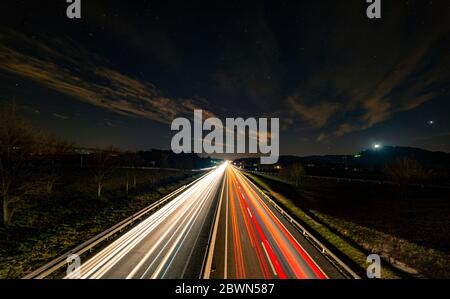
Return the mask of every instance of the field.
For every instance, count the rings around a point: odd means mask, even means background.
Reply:
[[[364,257],[369,253],[377,253],[383,257],[385,264],[390,265],[385,270],[385,278],[412,277],[449,278],[450,254],[450,237],[446,231],[450,225],[450,204],[448,200],[449,188],[412,186],[401,192],[397,186],[393,185],[304,178],[298,188],[281,178],[264,175],[249,175],[250,177],[302,221],[317,230],[319,235],[341,251],[363,270],[365,263]]]
[[[101,198],[97,198],[96,186],[89,169],[59,169],[60,177],[56,182],[51,194],[44,196],[28,196],[16,210],[11,224],[8,228],[0,227],[0,278],[20,278],[42,265],[131,215],[179,187],[191,181],[199,175],[189,172],[153,170],[137,170],[131,175],[128,171],[129,179],[129,190],[127,196],[126,187],[126,169],[118,169],[111,174],[106,181]],[[136,176],[136,184],[133,183]]]

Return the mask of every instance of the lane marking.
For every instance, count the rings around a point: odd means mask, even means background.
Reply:
[[[227,186],[226,191],[226,195],[225,199],[226,199],[225,222],[225,247],[224,256],[225,254],[224,261],[224,279],[227,279],[228,269],[227,271],[228,259],[228,211],[229,207],[228,198],[228,186],[229,182],[228,173],[227,174],[227,178],[226,182]]]
[[[277,257],[273,251],[269,243],[268,242],[265,248],[267,251],[272,262],[273,262],[276,269],[279,274],[278,273],[279,278],[287,278],[287,277],[285,272],[278,261]],[[257,220],[258,219],[252,218],[253,222],[255,226],[256,230],[260,236],[260,238],[264,240],[263,241],[267,239],[260,225]],[[235,177],[239,177],[237,172]]]
[[[192,229],[193,226],[200,214],[200,211],[203,210],[206,203],[211,193],[212,187],[213,189],[215,185],[214,181],[211,181],[204,197],[201,202],[196,201],[194,205],[187,209],[195,211],[190,213],[185,217],[189,219],[188,220],[185,226],[189,226],[189,230],[186,232],[184,231],[180,233],[184,236],[182,240],[175,243],[179,244],[175,246],[177,247],[173,247],[172,251],[166,255],[171,255],[170,262],[166,262],[165,269],[160,278],[163,278],[169,269],[176,256],[184,242],[186,238]],[[157,261],[158,257],[157,256],[152,263],[142,275],[141,278],[144,278],[150,270],[153,263]],[[164,248],[169,244],[170,240],[169,240],[160,253],[164,253]],[[179,227],[173,234],[174,235],[181,234],[178,233]],[[184,227],[184,225],[180,225],[180,227]],[[171,253],[175,250],[175,253]],[[157,275],[160,276],[159,272]],[[189,261],[189,259],[186,260]]]
[[[261,241],[262,246],[268,260],[272,270],[274,274],[274,275],[278,275],[272,262],[270,258],[266,248],[263,241],[262,243]]]
[[[209,183],[206,190],[206,194],[204,196],[200,201],[197,198],[194,202],[195,206],[193,209],[193,212],[189,218],[187,225],[180,234],[180,236],[176,239],[174,244],[171,247],[151,277],[153,279],[158,278],[163,271],[161,278],[163,278],[166,273],[169,269],[178,252],[180,247],[184,242],[184,241],[189,234],[193,227],[193,226],[210,197],[214,188],[216,179],[212,179]],[[190,260],[188,258],[187,262]]]
[[[89,260],[85,265],[84,270],[88,269],[87,272],[83,271],[83,278],[87,278],[91,275],[91,278],[99,278],[112,268],[115,264],[127,254],[140,242],[145,238],[170,214],[179,210],[188,199],[191,196],[203,187],[209,180],[210,182],[215,175],[216,170],[201,179],[189,189],[174,199],[158,211],[151,215],[137,226],[114,242]]]
[[[190,226],[189,230],[185,233],[183,238],[179,244],[178,244],[175,252],[172,256],[171,260],[170,261],[165,267],[165,268],[164,272],[160,275],[158,275],[162,278],[165,278],[166,273],[168,272],[176,257],[183,245],[198,218],[201,216],[200,211],[204,210],[207,205],[207,202],[210,201],[211,195],[216,193],[216,184],[215,182],[211,184],[210,188],[207,192],[207,195],[205,196],[203,201],[199,207],[199,209],[197,215],[194,215],[194,218],[190,224]],[[183,278],[187,267],[188,266],[188,262],[186,262],[185,266],[182,273],[180,277]],[[194,243],[197,244],[198,239],[200,234],[200,230],[195,239]],[[191,255],[192,257],[193,248],[192,248],[189,256],[186,261],[190,261]],[[206,220],[205,218],[201,226],[202,227],[203,227]],[[211,191],[214,190],[214,192]]]
[[[192,213],[193,209],[198,205],[197,200],[193,202],[189,202],[189,206],[184,206],[184,208],[181,212],[181,214],[174,218],[177,220],[170,226],[162,236],[160,236],[158,240],[129,274],[126,279],[131,279],[135,275],[148,259],[151,255],[166,237],[172,230],[176,224],[179,226],[175,230],[175,232],[179,230],[180,227],[184,227],[183,223],[189,218],[185,216]],[[156,259],[164,252],[160,251],[157,256],[152,263],[148,266],[146,270],[144,270],[144,275],[146,275],[148,271],[156,260]],[[176,234],[174,232],[167,242],[166,240],[166,245],[164,245],[163,249],[166,247]],[[205,187],[210,185],[212,181],[207,181],[209,182],[205,182]],[[172,212],[165,217],[173,216],[174,214]],[[178,207],[182,209],[182,206]],[[182,221],[179,223],[178,225],[178,221]]]
[[[247,206],[247,210],[251,218],[253,218],[252,214],[249,208]]]
[[[249,188],[260,201],[262,204],[264,209],[269,212],[269,214],[275,221],[284,231],[287,235],[286,236],[291,238],[294,242],[300,249],[299,253],[303,258],[306,263],[309,264],[305,258],[304,258],[302,253],[304,253],[313,264],[313,265],[309,265],[311,269],[316,275],[322,275],[326,278],[330,278],[328,276],[311,256],[304,248],[300,243],[292,234],[287,228],[269,207],[266,202],[265,196],[258,196],[258,194],[265,195],[263,191],[258,188],[255,184],[242,174],[240,172],[238,176],[242,177],[244,182],[248,185]],[[314,270],[314,266],[320,271],[317,274]],[[279,212],[282,217],[283,213]],[[271,206],[275,208],[272,204]]]
[[[221,193],[219,202],[217,210],[218,210],[217,213],[214,225],[213,233],[212,233],[210,246],[207,260],[204,271],[204,275],[203,277],[204,279],[208,279],[210,278],[213,256],[216,240],[218,228],[218,223],[219,223],[222,206],[222,202],[224,191],[224,187],[226,183],[227,176],[225,172],[224,177],[224,182],[222,185]]]

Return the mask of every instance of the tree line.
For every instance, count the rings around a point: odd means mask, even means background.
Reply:
[[[16,104],[6,104],[0,108],[0,196],[2,207],[2,221],[4,226],[9,226],[16,210],[27,197],[34,196],[50,196],[54,191],[55,186],[63,175],[64,168],[78,168],[87,169],[95,188],[95,196],[98,200],[102,200],[105,186],[113,173],[119,173],[122,183],[120,183],[127,197],[131,191],[136,189],[138,172],[139,167],[145,166],[166,168],[173,167],[182,170],[192,169],[196,166],[207,167],[211,164],[210,159],[191,156],[173,156],[168,151],[124,152],[112,146],[100,149],[96,149],[89,153],[79,153],[72,144],[36,128],[19,115]],[[149,179],[148,185],[154,184],[161,172],[156,171]]]

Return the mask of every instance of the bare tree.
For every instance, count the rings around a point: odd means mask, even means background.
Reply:
[[[194,167],[194,163],[192,157],[185,157],[183,161],[182,162],[182,170],[186,172],[187,172],[191,171]]]
[[[410,184],[419,182],[430,177],[431,172],[424,169],[416,160],[409,158],[402,158],[386,164],[384,171],[387,177],[389,178],[399,186],[403,197],[406,197],[407,189]]]
[[[15,105],[11,104],[0,108],[0,173],[1,181],[0,194],[2,202],[3,218],[3,224],[7,227],[10,223],[17,205],[23,200],[25,196],[39,193],[42,189],[42,182],[37,180],[32,174],[32,168],[30,165],[30,155],[36,151],[38,147],[37,137],[38,133],[33,129],[31,125],[22,119],[17,114],[17,109]]]
[[[159,160],[159,167],[162,168],[167,168],[169,167],[168,158],[168,154],[166,153],[161,153]]]
[[[61,177],[61,176],[55,164],[58,157],[67,154],[73,150],[73,144],[67,142],[63,140],[48,134],[41,134],[40,138],[39,147],[39,152],[41,155],[45,155],[46,158],[42,167],[44,171],[42,178],[45,182],[45,188],[48,195],[52,193],[55,185]]]
[[[294,183],[297,188],[300,184],[301,180],[301,178],[305,173],[304,169],[301,163],[295,163],[283,168],[281,172],[281,175],[285,177],[290,181]]]
[[[130,186],[130,184],[133,189],[136,189],[137,185],[137,180],[136,176],[137,174],[137,170],[136,168],[139,162],[139,160],[137,154],[133,153],[128,153],[124,155],[123,164],[125,168],[125,187],[126,195],[128,198]]]
[[[149,181],[150,186],[153,187],[156,185],[157,177],[158,174],[155,172],[150,172]]]
[[[95,158],[95,164],[91,170],[96,184],[97,194],[97,199],[101,199],[103,189],[106,181],[112,172],[115,167],[114,158],[117,154],[118,150],[111,146],[101,150],[99,150],[94,154]]]

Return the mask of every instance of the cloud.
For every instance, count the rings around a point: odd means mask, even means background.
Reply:
[[[41,112],[41,111],[31,106],[27,105],[19,105],[18,108],[28,113],[36,114],[40,114]]]
[[[408,79],[414,76],[414,71],[418,68],[431,44],[430,42],[416,49],[404,59],[399,62],[393,69],[388,72],[386,76],[376,87],[373,91],[371,91],[367,98],[362,100],[362,106],[365,111],[362,117],[364,124],[361,128],[367,128],[384,121],[390,118],[395,112],[411,110],[419,106],[433,97],[433,93],[420,94],[420,90],[425,90],[432,82],[428,80],[417,82],[414,85],[408,86],[408,90],[403,93],[395,93],[394,89],[409,83]]]
[[[61,114],[55,113],[52,114],[52,115],[57,118],[64,120],[68,120],[69,118],[70,117]]]
[[[449,42],[449,29],[450,19],[444,17],[447,11],[443,3],[424,4],[416,3],[414,9],[406,10],[402,2],[390,1],[385,8],[391,15],[383,17],[383,22],[375,24],[361,17],[361,12],[356,6],[351,9],[344,3],[336,3],[332,10],[324,10],[322,5],[311,5],[303,18],[297,40],[293,35],[288,44],[297,51],[295,63],[289,64],[286,79],[287,92],[284,96],[284,130],[299,130],[321,142],[330,141],[354,132],[363,131],[395,118],[401,113],[418,108],[437,97],[442,89],[449,84],[448,65],[450,59]],[[327,22],[317,22],[318,16]],[[421,11],[419,16],[414,11]]]
[[[429,61],[430,54],[437,40],[436,38],[428,38],[422,44],[408,49],[393,63],[391,67],[387,64],[379,67],[377,71],[380,75],[365,78],[363,81],[348,73],[348,69],[355,71],[359,69],[359,65],[351,64],[343,68],[339,67],[321,70],[313,74],[310,79],[299,86],[297,92],[287,97],[287,106],[293,118],[290,122],[294,125],[297,119],[307,124],[309,128],[322,130],[318,133],[316,141],[324,142],[357,131],[365,130],[390,119],[398,113],[414,109],[431,100],[436,96],[435,87],[440,85],[448,79],[441,73],[439,62]],[[322,88],[323,92],[316,92]]]
[[[16,32],[4,30],[0,32],[0,69],[24,78],[31,80],[56,91],[82,101],[126,116],[147,118],[162,123],[170,123],[177,115],[191,115],[194,109],[202,109],[191,99],[175,99],[167,97],[156,87],[151,83],[142,81],[124,74],[108,66],[105,60],[86,51],[71,41],[51,40],[44,42],[38,42]]]
[[[306,105],[308,104],[303,103],[301,98],[294,96],[288,96],[288,106],[304,121],[309,125],[314,128],[321,128],[325,126],[329,120],[340,107],[340,103],[320,102],[321,103]]]
[[[447,132],[443,132],[436,134],[428,136],[422,136],[414,138],[414,140],[419,141],[423,141],[433,139],[435,138],[450,137],[450,131],[445,131]]]

